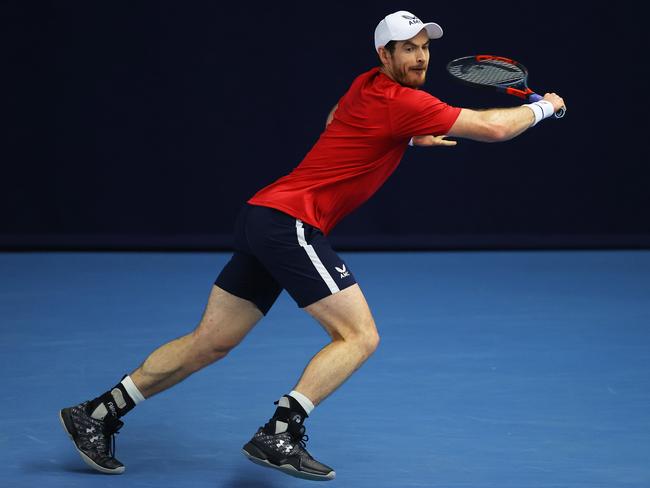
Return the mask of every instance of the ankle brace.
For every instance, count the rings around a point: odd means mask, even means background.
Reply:
[[[285,395],[276,402],[273,402],[278,406],[273,416],[267,425],[267,431],[271,434],[277,434],[289,431],[292,433],[300,431],[301,427],[308,415],[298,401],[291,397]]]
[[[131,397],[123,382],[119,382],[115,387],[89,402],[87,409],[88,413],[94,418],[102,420],[108,415],[116,419],[120,418],[134,408],[137,402]],[[126,375],[123,380],[128,377]]]

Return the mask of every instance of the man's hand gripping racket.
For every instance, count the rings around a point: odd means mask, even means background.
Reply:
[[[470,86],[495,89],[499,92],[518,97],[531,103],[545,99],[552,104],[555,110],[554,117],[561,118],[565,115],[566,109],[562,104],[562,99],[553,93],[547,94],[543,97],[536,93],[527,86],[528,70],[520,63],[508,58],[491,55],[476,55],[455,59],[447,64],[447,71],[457,80]]]

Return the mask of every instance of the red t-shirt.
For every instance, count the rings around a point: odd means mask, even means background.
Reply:
[[[425,92],[400,85],[379,71],[377,67],[357,77],[339,102],[332,121],[303,160],[292,172],[257,192],[248,203],[277,209],[318,228],[327,235],[336,224],[368,199],[377,191],[398,166],[412,136],[430,134],[439,135],[448,133],[462,109],[450,106]]]

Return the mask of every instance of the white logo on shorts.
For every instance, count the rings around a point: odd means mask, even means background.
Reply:
[[[341,268],[335,266],[335,268],[340,274],[340,278],[343,278],[349,276],[350,274],[346,269],[346,267],[344,263]]]

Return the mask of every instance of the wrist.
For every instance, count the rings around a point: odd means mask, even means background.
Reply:
[[[552,103],[546,100],[540,100],[530,104],[522,105],[529,108],[533,112],[534,116],[534,121],[531,125],[531,127],[534,126],[542,120],[549,117],[553,115],[555,111]]]

